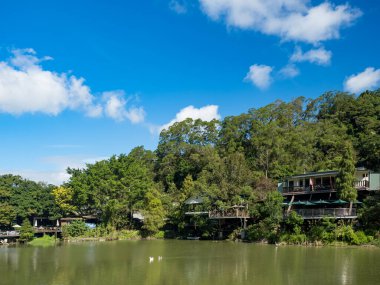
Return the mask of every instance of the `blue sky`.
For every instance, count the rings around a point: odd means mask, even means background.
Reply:
[[[87,163],[108,157],[113,154],[128,153],[134,146],[143,145],[149,149],[156,149],[160,129],[187,117],[210,119],[239,114],[251,108],[257,108],[279,99],[287,101],[299,96],[316,97],[329,90],[344,90],[358,94],[363,90],[380,88],[380,40],[379,33],[380,3],[375,0],[362,1],[254,0],[168,0],[42,1],[2,1],[0,22],[0,128],[1,134],[0,173],[16,173],[32,179],[58,184],[67,178],[65,167],[82,167]]]

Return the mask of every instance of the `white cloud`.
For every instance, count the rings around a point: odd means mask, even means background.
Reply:
[[[68,155],[66,156],[53,156],[45,157],[41,158],[40,163],[42,162],[42,169],[38,170],[33,169],[23,169],[15,170],[10,169],[6,170],[4,169],[0,169],[0,174],[9,174],[9,173],[22,176],[24,178],[32,180],[38,182],[44,182],[56,185],[60,185],[65,182],[69,180],[70,176],[66,171],[68,167],[81,169],[85,167],[89,163],[91,164],[101,160],[108,159],[108,157],[93,156],[86,156],[82,155],[72,156]]]
[[[123,91],[112,91],[110,92],[105,92],[103,95],[103,99],[105,102],[104,110],[106,115],[111,118],[117,121],[122,121],[128,119],[133,123],[140,123],[144,121],[145,115],[145,110],[141,107],[131,107],[128,109],[126,109],[127,100],[125,99]]]
[[[173,11],[178,14],[186,14],[187,12],[187,6],[185,2],[184,1],[172,0],[171,0],[169,4],[169,8]]]
[[[265,89],[269,87],[272,81],[271,73],[273,69],[272,67],[265,65],[261,65],[255,64],[251,66],[250,67],[249,71],[244,79],[246,81],[248,81],[255,85],[259,88],[261,89]]]
[[[376,69],[372,67],[367,67],[363,72],[349,76],[344,83],[344,89],[347,91],[354,93],[359,93],[368,90],[374,89],[380,87],[380,69]]]
[[[340,38],[340,29],[351,24],[362,14],[360,10],[349,6],[348,4],[340,5],[335,5],[327,1],[313,7],[310,0],[207,0],[199,0],[203,11],[213,20],[217,20],[224,19],[227,25],[233,27],[256,30],[265,34],[278,36],[284,40],[300,41],[311,43],[317,43],[326,40]]]
[[[220,119],[221,117],[219,113],[218,112],[218,106],[216,105],[209,105],[199,108],[195,108],[194,106],[190,105],[180,110],[176,115],[174,119],[173,119],[168,123],[160,127],[159,130],[160,131],[164,129],[167,129],[172,125],[177,122],[180,122],[188,118],[196,119],[200,119],[204,121],[210,121],[214,119]]]
[[[290,61],[295,62],[302,62],[306,61],[320,65],[326,65],[330,64],[331,59],[332,55],[332,52],[324,49],[324,47],[321,47],[317,49],[312,49],[304,53],[303,52],[301,48],[297,47],[294,52],[290,59]]]
[[[126,99],[124,99],[124,93],[117,91],[104,92],[102,97],[108,94],[119,94],[116,96],[110,96],[110,102],[106,101],[105,107],[96,101],[100,100],[92,94],[90,87],[85,84],[84,78],[78,77],[64,73],[59,73],[44,69],[40,63],[45,60],[51,60],[51,57],[38,58],[34,49],[17,49],[12,51],[11,57],[5,61],[0,61],[0,112],[15,115],[20,115],[26,113],[42,113],[50,115],[57,115],[66,109],[84,112],[85,115],[91,117],[100,117],[104,113],[111,118],[118,120],[128,119],[133,123],[142,122],[145,113],[143,109],[134,107],[126,111]],[[121,105],[117,106],[118,101]]]
[[[299,75],[300,72],[298,68],[293,64],[288,64],[279,71],[279,74],[283,76],[285,78],[293,78]]]

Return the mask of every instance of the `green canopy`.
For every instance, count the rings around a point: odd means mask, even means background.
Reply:
[[[361,204],[363,203],[357,200],[352,203],[357,204]]]
[[[300,201],[294,202],[293,201],[292,205],[306,205],[306,203],[302,201],[298,200]]]
[[[306,201],[304,204],[304,205],[309,206],[313,206],[316,204],[309,201]]]
[[[331,203],[334,204],[346,204],[349,202],[340,199],[338,200],[337,200]]]
[[[185,201],[184,200],[184,204],[189,205],[198,204],[202,204],[203,202],[203,198],[201,197],[192,197],[190,198]]]
[[[320,199],[319,201],[313,201],[314,204],[319,204],[317,205],[326,204],[330,204],[330,203],[324,200]]]
[[[282,206],[289,206],[289,203],[288,202],[284,202],[283,201]]]

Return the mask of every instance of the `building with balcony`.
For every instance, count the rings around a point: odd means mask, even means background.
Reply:
[[[358,200],[353,202],[352,208],[349,202],[339,199],[336,188],[336,179],[338,171],[313,172],[295,175],[284,178],[278,185],[278,189],[282,194],[284,198],[284,215],[286,216],[290,211],[294,210],[305,219],[320,219],[324,217],[332,217],[338,219],[355,219],[357,215],[356,209],[368,195],[376,191],[380,191],[380,173],[376,173],[364,168],[357,168],[355,172],[355,181],[353,186],[358,192]]]

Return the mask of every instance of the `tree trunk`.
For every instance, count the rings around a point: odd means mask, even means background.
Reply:
[[[349,214],[351,217],[352,213],[352,209],[353,203],[354,202],[350,201],[349,210]]]

